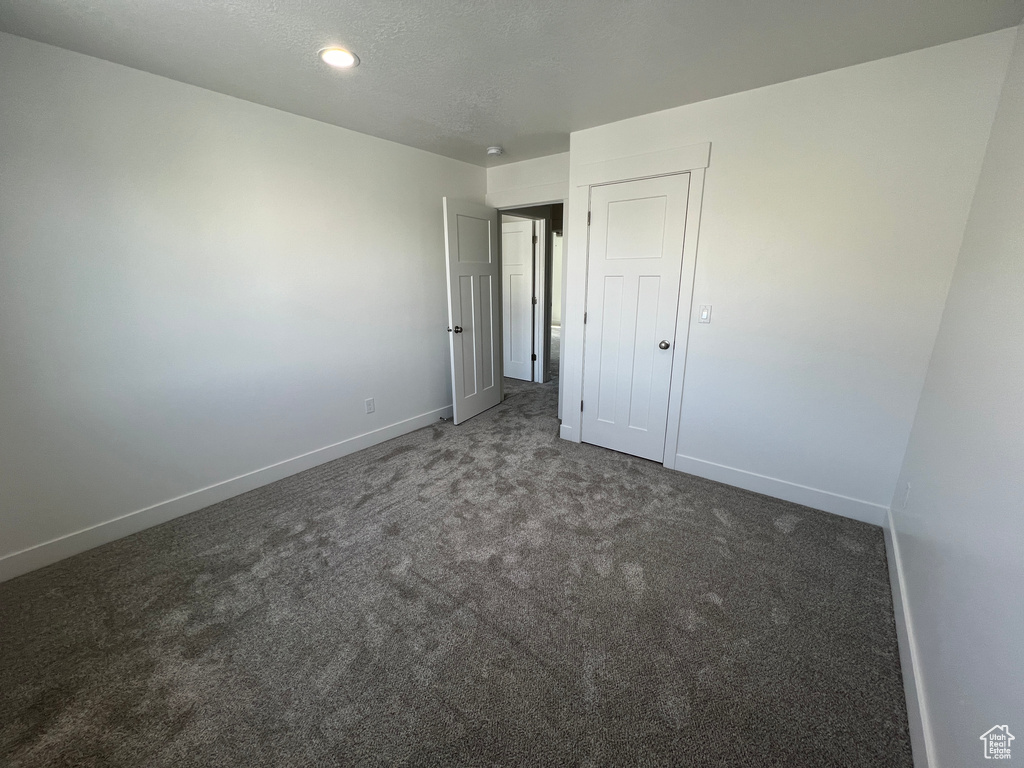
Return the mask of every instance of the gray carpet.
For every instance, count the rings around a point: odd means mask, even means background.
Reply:
[[[774,766],[911,766],[910,749],[882,534],[878,528],[665,470],[657,464],[557,438],[554,385],[510,383],[507,402],[459,427],[443,422],[0,585],[0,764],[7,766],[599,765]]]

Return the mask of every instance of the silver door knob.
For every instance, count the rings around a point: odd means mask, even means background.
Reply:
[[[454,333],[462,333],[464,329],[460,326],[456,325],[455,327],[454,325]]]
[[[660,349],[665,350],[669,349],[670,345],[670,343],[666,340],[662,340],[658,345]]]

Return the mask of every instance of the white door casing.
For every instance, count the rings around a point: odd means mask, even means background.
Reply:
[[[660,462],[664,461],[687,207],[689,174],[680,174],[595,186],[591,190],[589,244],[584,352],[581,440]]]
[[[475,203],[450,200],[446,197],[443,201],[448,292],[450,357],[451,362],[454,424],[458,424],[501,402],[503,396],[501,358],[501,279],[497,237],[497,210]]]
[[[535,238],[534,257],[533,314],[533,382],[546,382],[545,373],[549,345],[548,332],[547,279],[546,275],[547,265],[548,228],[545,220],[534,220]]]
[[[535,222],[531,220],[503,218],[501,257],[503,343],[503,364],[505,376],[527,381],[533,381],[533,328],[534,252]]]

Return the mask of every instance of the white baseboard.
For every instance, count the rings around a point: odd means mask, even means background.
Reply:
[[[289,476],[435,423],[439,418],[452,418],[452,406],[447,406],[271,465],[124,515],[13,553],[0,557],[0,582],[7,580],[101,545],[168,521]]]
[[[674,469],[741,488],[864,522],[881,526],[886,520],[887,508],[878,504],[809,487],[684,455],[675,455]]]
[[[906,593],[903,569],[891,508],[886,514],[884,532],[900,658],[903,679],[914,764],[915,768],[929,768],[934,751],[921,682],[917,649],[910,612],[906,603]]]

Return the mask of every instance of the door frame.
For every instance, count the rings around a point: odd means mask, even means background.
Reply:
[[[589,267],[589,216],[591,187],[662,176],[689,173],[689,181],[674,349],[669,391],[669,404],[663,465],[673,469],[678,441],[684,380],[693,303],[693,291],[705,173],[710,161],[711,143],[703,143],[638,155],[615,158],[588,164],[570,167],[570,194],[566,219],[573,231],[587,233],[587,237],[576,237],[569,241],[563,253],[565,275],[562,332],[562,354],[560,380],[565,387],[560,436],[573,442],[581,442],[581,411],[570,405],[582,401],[584,348],[584,325]]]
[[[544,380],[538,377],[538,363],[542,360],[537,342],[538,332],[538,308],[539,304],[538,283],[543,281],[544,264],[539,254],[539,247],[542,242],[540,233],[543,228],[544,220],[531,216],[517,213],[513,210],[505,210],[499,209],[499,235],[503,235],[503,229],[506,217],[532,223],[534,241],[532,245],[530,270],[531,274],[530,285],[533,302],[531,306],[531,353],[533,357],[531,364],[531,377],[530,381],[535,383]],[[499,242],[500,257],[502,268],[504,268],[503,236],[499,236]],[[504,320],[505,302],[506,296],[503,290],[502,297],[502,315]],[[504,334],[502,340],[503,347],[501,356],[504,362]],[[538,269],[542,274],[538,278]]]
[[[498,209],[499,218],[505,216],[534,221],[536,228],[535,234],[537,238],[534,248],[533,277],[533,292],[536,302],[533,306],[533,328],[532,339],[533,353],[536,357],[532,369],[532,383],[542,383],[548,381],[550,372],[550,338],[551,296],[550,292],[551,278],[550,272],[553,244],[554,226],[550,206],[562,205],[564,218],[565,203],[559,201],[541,204]],[[546,215],[536,209],[548,208]]]
[[[550,323],[550,301],[547,290],[548,274],[550,267],[550,249],[549,245],[550,232],[549,219],[535,220],[534,268],[533,341],[534,352],[533,369],[533,382],[542,383],[548,380],[548,365],[550,350],[549,332],[545,333]]]

